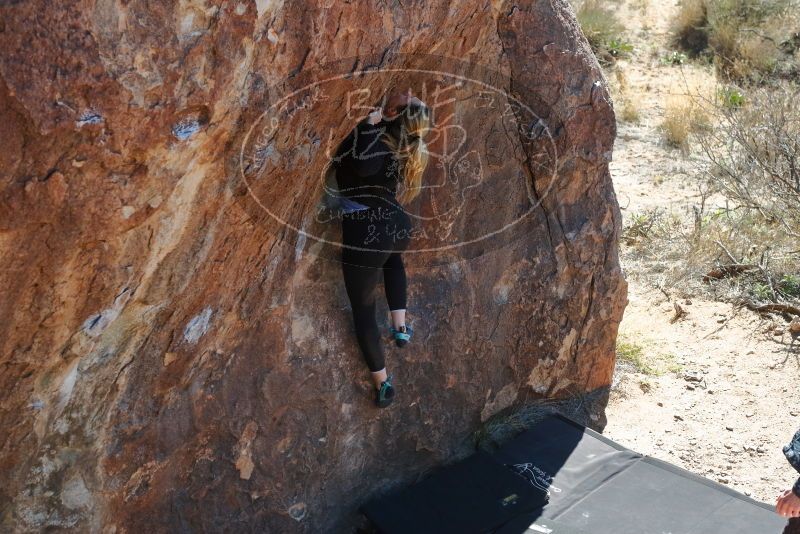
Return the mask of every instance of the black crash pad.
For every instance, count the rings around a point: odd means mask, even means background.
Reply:
[[[492,532],[513,518],[525,513],[540,509],[546,503],[546,493],[530,485],[526,480],[495,461],[486,453],[480,451],[466,459],[439,469],[420,482],[396,493],[375,499],[362,506],[360,510],[379,528],[380,532],[388,534],[440,534],[445,533]]]
[[[631,451],[600,434],[558,414],[552,414],[511,440],[492,455],[481,452],[431,475],[421,482],[399,492],[370,501],[360,509],[382,533],[440,532],[514,534],[781,534],[787,521],[776,514],[772,506],[759,502],[722,485],[665,462]],[[502,498],[512,494],[517,495],[516,506],[501,506]],[[522,480],[535,493],[527,495],[517,484]]]
[[[750,498],[732,489],[669,463],[634,452],[598,433],[559,415],[551,415],[507,443],[492,456],[495,460],[511,467],[531,464],[525,474],[541,487],[549,486],[550,498],[540,513],[524,514],[495,532],[499,534],[561,534],[575,531],[596,534],[778,534],[782,533],[787,521],[776,514],[773,507]],[[552,520],[563,528],[550,531],[527,527],[536,519],[543,523]],[[537,477],[529,477],[532,470]]]

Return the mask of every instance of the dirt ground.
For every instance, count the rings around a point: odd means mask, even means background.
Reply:
[[[604,434],[629,448],[672,463],[730,487],[763,502],[773,504],[781,491],[790,487],[798,475],[786,461],[780,449],[800,426],[800,349],[795,344],[794,353],[787,352],[791,338],[751,311],[692,295],[688,298],[666,294],[655,287],[654,277],[635,270],[641,267],[623,242],[620,251],[629,286],[629,302],[620,329],[620,347],[631,353],[642,353],[639,365],[619,356]],[[677,8],[677,1],[631,0],[617,4],[628,32],[627,38],[635,47],[631,58],[617,62],[624,75],[627,95],[637,103],[640,115],[639,124],[620,122],[611,170],[624,220],[649,208],[661,206],[690,219],[692,205],[699,203],[696,168],[700,154],[684,154],[665,145],[659,130],[667,99],[691,86],[704,87],[714,83],[713,69],[691,64],[665,65],[658,59],[672,50],[667,44],[668,22]],[[621,89],[615,74],[606,70],[611,89]],[[675,300],[687,313],[673,322]]]

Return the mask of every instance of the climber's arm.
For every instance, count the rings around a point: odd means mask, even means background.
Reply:
[[[790,443],[784,446],[783,449],[784,454],[791,465],[800,473],[800,429],[794,435]],[[800,478],[794,483],[792,490],[796,496],[800,497]]]

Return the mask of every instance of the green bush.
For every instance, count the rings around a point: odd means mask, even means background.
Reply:
[[[718,99],[721,105],[728,108],[738,108],[743,106],[745,102],[745,98],[742,92],[737,88],[729,86],[724,86],[718,89],[717,94]]]
[[[611,39],[613,40],[608,41],[607,46],[608,53],[615,58],[626,57],[633,51],[633,45],[627,42],[616,39]]]
[[[788,298],[800,298],[800,275],[785,274],[778,283],[778,290],[784,294]]]

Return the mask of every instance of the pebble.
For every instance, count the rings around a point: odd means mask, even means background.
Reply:
[[[731,426],[725,426],[726,430],[731,431],[732,431],[735,429]]]
[[[687,371],[684,375],[684,380],[687,381],[697,382],[701,382],[703,379],[699,374],[697,371]]]

